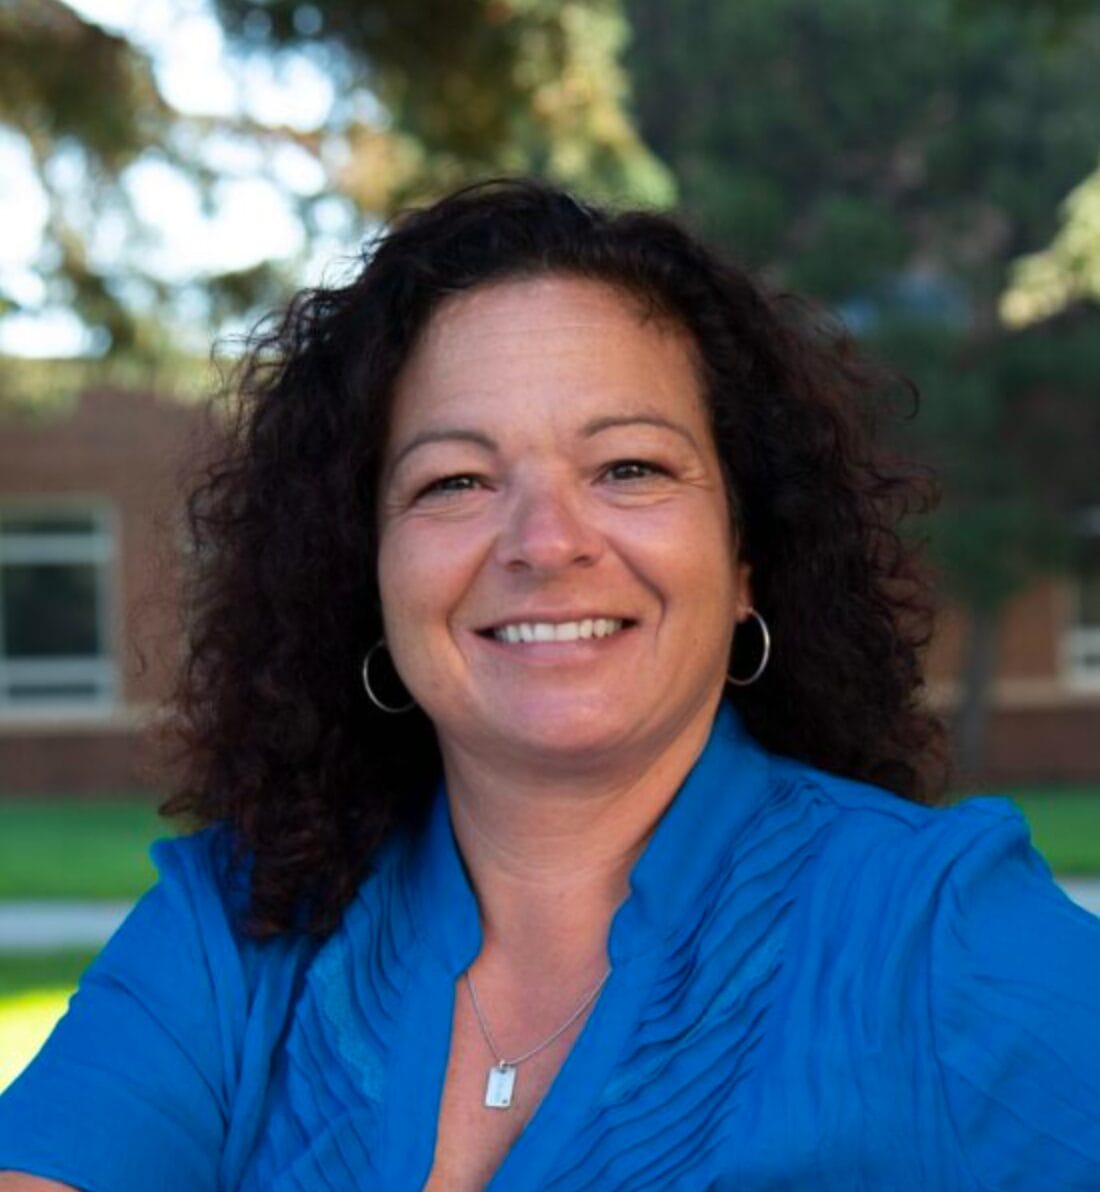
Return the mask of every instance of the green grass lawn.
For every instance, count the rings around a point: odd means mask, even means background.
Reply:
[[[0,1092],[12,1081],[36,1053],[64,1011],[80,974],[90,962],[94,953],[86,951],[66,951],[49,954],[0,954]]]
[[[64,989],[68,995],[75,986],[78,978],[96,954],[94,950],[75,949],[46,953],[0,953],[0,1017],[2,1017],[5,1000],[28,992],[52,989]]]
[[[1092,875],[1100,877],[1100,787],[1051,790],[1018,790],[1010,795],[1027,817],[1036,846],[1058,875]]]
[[[71,991],[67,988],[32,989],[22,994],[0,997],[0,1093],[4,1090],[34,1057],[66,1008]]]
[[[156,815],[154,798],[143,799],[78,800],[74,799],[0,799],[0,899],[33,898],[62,899],[68,898],[133,899],[150,886],[156,874],[146,855],[151,841],[172,832],[171,826]]]

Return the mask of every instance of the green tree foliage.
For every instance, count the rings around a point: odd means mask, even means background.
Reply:
[[[1062,206],[1063,222],[1051,243],[1042,250],[1025,255],[1012,269],[1009,285],[1001,300],[1001,313],[1007,323],[1017,326],[1025,326],[1053,316],[1080,301],[1100,302],[1100,166],[1072,190]]]
[[[894,284],[901,272],[924,268],[963,284],[973,318],[987,318],[1008,262],[1044,241],[1055,225],[1057,203],[1096,160],[1096,114],[1100,106],[1100,22],[1083,25],[1074,40],[1044,51],[1037,47],[1028,22],[1000,10],[963,22],[945,0],[902,6],[882,0],[745,0],[735,5],[716,0],[628,0],[635,35],[631,55],[639,123],[648,142],[673,169],[680,183],[684,208],[706,232],[732,247],[742,258],[832,302]]]
[[[68,208],[68,190],[59,176],[77,169],[93,184],[83,192],[92,220],[103,219],[110,210],[128,209],[125,194],[111,182],[147,149],[165,137],[172,115],[160,97],[148,59],[126,42],[84,21],[59,0],[8,0],[0,5],[0,123],[22,136],[47,199],[47,248],[39,265],[51,282],[51,297],[67,300],[94,324],[104,327],[119,344],[132,344],[135,329],[112,290],[108,277],[89,262],[86,244]],[[0,314],[20,307],[18,302],[0,291]]]
[[[479,176],[520,172],[541,175],[599,196],[666,204],[672,197],[669,175],[641,144],[626,111],[627,79],[619,60],[627,34],[626,21],[614,0],[372,0],[214,0],[227,28],[241,41],[263,51],[312,49],[322,54],[352,103],[343,102],[333,124],[347,135],[355,152],[340,181],[365,209],[377,211],[436,194]],[[364,120],[353,101],[368,90],[386,112],[383,121]]]
[[[1005,323],[1020,328],[1055,316],[1078,302],[1100,300],[1100,164],[1072,189],[1061,206],[1061,223],[1057,235],[1043,250],[1029,253],[1014,265],[999,308]],[[1006,4],[1026,13],[1038,38],[1057,45],[1077,36],[1081,26],[1097,15],[1095,0],[958,0],[963,14],[981,16]]]
[[[174,289],[143,267],[142,248],[156,233],[140,224],[124,183],[126,171],[138,161],[163,160],[184,173],[213,203],[220,174],[207,151],[214,137],[232,137],[269,158],[279,146],[294,145],[322,166],[327,182],[320,192],[293,196],[306,227],[315,226],[317,206],[335,195],[347,197],[364,217],[384,215],[401,205],[486,174],[525,171],[562,181],[592,194],[659,204],[672,200],[670,176],[638,139],[625,107],[627,80],[619,60],[628,28],[616,0],[294,0],[210,0],[240,60],[306,55],[332,79],[336,97],[327,121],[317,128],[272,127],[243,115],[224,120],[183,115],[164,101],[150,57],[134,43],[96,27],[59,0],[0,0],[0,124],[20,137],[50,204],[40,274],[49,281],[48,301],[75,309],[119,355],[163,356],[170,339],[163,322]],[[273,302],[289,279],[276,263],[200,280],[201,303],[212,322],[235,311]],[[106,229],[127,251],[96,251]],[[0,293],[0,314],[19,308],[14,296]]]
[[[1056,229],[1058,202],[1095,162],[1100,90],[1100,16],[1065,9],[1064,18],[1077,20],[1070,38],[1041,6],[982,0],[903,5],[887,0],[740,0],[628,0],[635,36],[630,57],[641,132],[677,174],[684,208],[702,231],[780,284],[809,290],[839,313],[876,351],[917,381],[924,398],[908,439],[941,475],[946,500],[929,528],[947,592],[971,612],[972,635],[959,716],[960,763],[964,771],[980,765],[983,706],[1001,608],[1022,587],[1069,556],[1072,508],[1081,501],[1099,498],[1089,430],[1097,430],[1095,326],[1039,327],[1014,335],[999,318],[998,302],[1015,259],[1047,242]]]

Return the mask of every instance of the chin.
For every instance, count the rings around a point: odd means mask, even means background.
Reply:
[[[588,765],[603,756],[625,748],[633,748],[642,728],[624,723],[620,715],[610,715],[604,712],[573,708],[554,714],[542,709],[535,711],[518,709],[506,729],[498,734],[498,739],[506,742],[508,751],[519,757],[529,756],[532,762],[559,768],[564,763],[566,767],[580,763]]]

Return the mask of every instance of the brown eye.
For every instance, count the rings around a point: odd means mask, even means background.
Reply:
[[[606,478],[616,481],[629,481],[647,478],[658,475],[667,475],[667,470],[649,461],[637,460],[623,460],[610,464],[605,470],[604,474]]]
[[[419,497],[441,494],[445,495],[470,491],[482,486],[483,480],[474,474],[457,474],[438,479],[425,486],[418,494]]]

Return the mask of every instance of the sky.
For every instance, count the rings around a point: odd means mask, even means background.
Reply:
[[[110,31],[123,33],[150,53],[163,96],[179,111],[196,116],[246,114],[261,121],[307,130],[322,125],[334,99],[331,85],[318,67],[300,55],[276,65],[269,60],[242,61],[231,57],[205,0],[65,0],[72,8]],[[229,177],[215,191],[216,211],[207,213],[195,188],[166,163],[153,159],[137,163],[126,172],[126,186],[140,216],[153,232],[141,249],[143,265],[170,283],[211,272],[245,268],[260,261],[290,257],[303,251],[303,231],[285,197],[267,180],[258,176],[258,164],[243,145],[224,137],[209,139],[202,148],[206,157]],[[34,306],[42,300],[43,284],[32,264],[42,246],[43,200],[19,137],[0,128],[0,278],[22,303]],[[59,308],[41,317],[17,315],[0,322],[0,353],[33,356],[79,355],[95,348],[76,318]],[[303,152],[287,147],[273,163],[280,183],[292,191],[314,195],[323,184],[321,168]],[[327,258],[345,247],[347,213],[333,209],[330,240],[321,239],[305,269],[303,285],[317,279]],[[94,232],[93,253],[118,253],[122,227],[105,218]],[[76,173],[73,192],[79,202]]]

